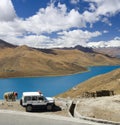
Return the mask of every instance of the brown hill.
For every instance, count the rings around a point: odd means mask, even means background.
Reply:
[[[95,92],[99,90],[112,90],[116,93],[114,94],[120,94],[120,68],[118,69],[113,71],[106,74],[97,76],[86,81],[78,85],[74,88],[58,96],[63,97],[77,97],[81,96],[84,92]]]
[[[103,65],[113,65],[120,64],[120,60],[118,59],[109,57],[102,54],[98,54],[93,52],[90,53],[81,51],[77,49],[63,50],[65,49],[38,49],[32,48],[25,46],[21,46],[19,47],[15,47],[13,48],[9,47],[5,47],[2,49],[0,49],[0,77],[14,77],[33,76],[39,76],[58,75],[62,75],[74,73],[83,71],[87,70],[86,66]]]

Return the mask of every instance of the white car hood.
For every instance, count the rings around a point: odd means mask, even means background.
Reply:
[[[52,103],[54,102],[54,99],[50,97],[46,97],[47,100]]]

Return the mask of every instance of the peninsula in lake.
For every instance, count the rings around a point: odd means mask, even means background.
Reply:
[[[86,71],[88,66],[110,65],[119,65],[120,63],[120,59],[118,58],[112,57],[106,54],[102,54],[98,52],[96,52],[91,48],[86,48],[81,46],[77,46],[73,48],[64,48],[44,49],[32,48],[24,45],[22,46],[16,46],[6,42],[2,40],[0,40],[0,76],[1,78],[10,77],[14,77],[41,76],[61,75],[64,75],[71,74],[79,72]]]

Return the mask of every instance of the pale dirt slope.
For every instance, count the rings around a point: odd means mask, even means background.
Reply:
[[[83,116],[85,116],[95,118],[107,120],[112,121],[120,122],[120,95],[115,95],[117,96],[106,97],[90,98],[84,99],[80,99],[78,104],[77,107],[77,111]]]

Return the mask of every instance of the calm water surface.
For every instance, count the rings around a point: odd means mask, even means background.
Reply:
[[[42,91],[45,96],[54,96],[58,94],[62,93],[70,89],[80,83],[86,80],[87,80],[92,77],[97,75],[106,73],[118,68],[120,68],[120,66],[96,66],[88,68],[91,71],[76,74],[65,76],[47,77],[41,77],[23,78],[12,78],[0,79],[0,99],[3,99],[3,96],[4,92],[13,91],[17,91],[19,95],[19,98],[21,98],[22,94],[22,92],[31,91]]]

